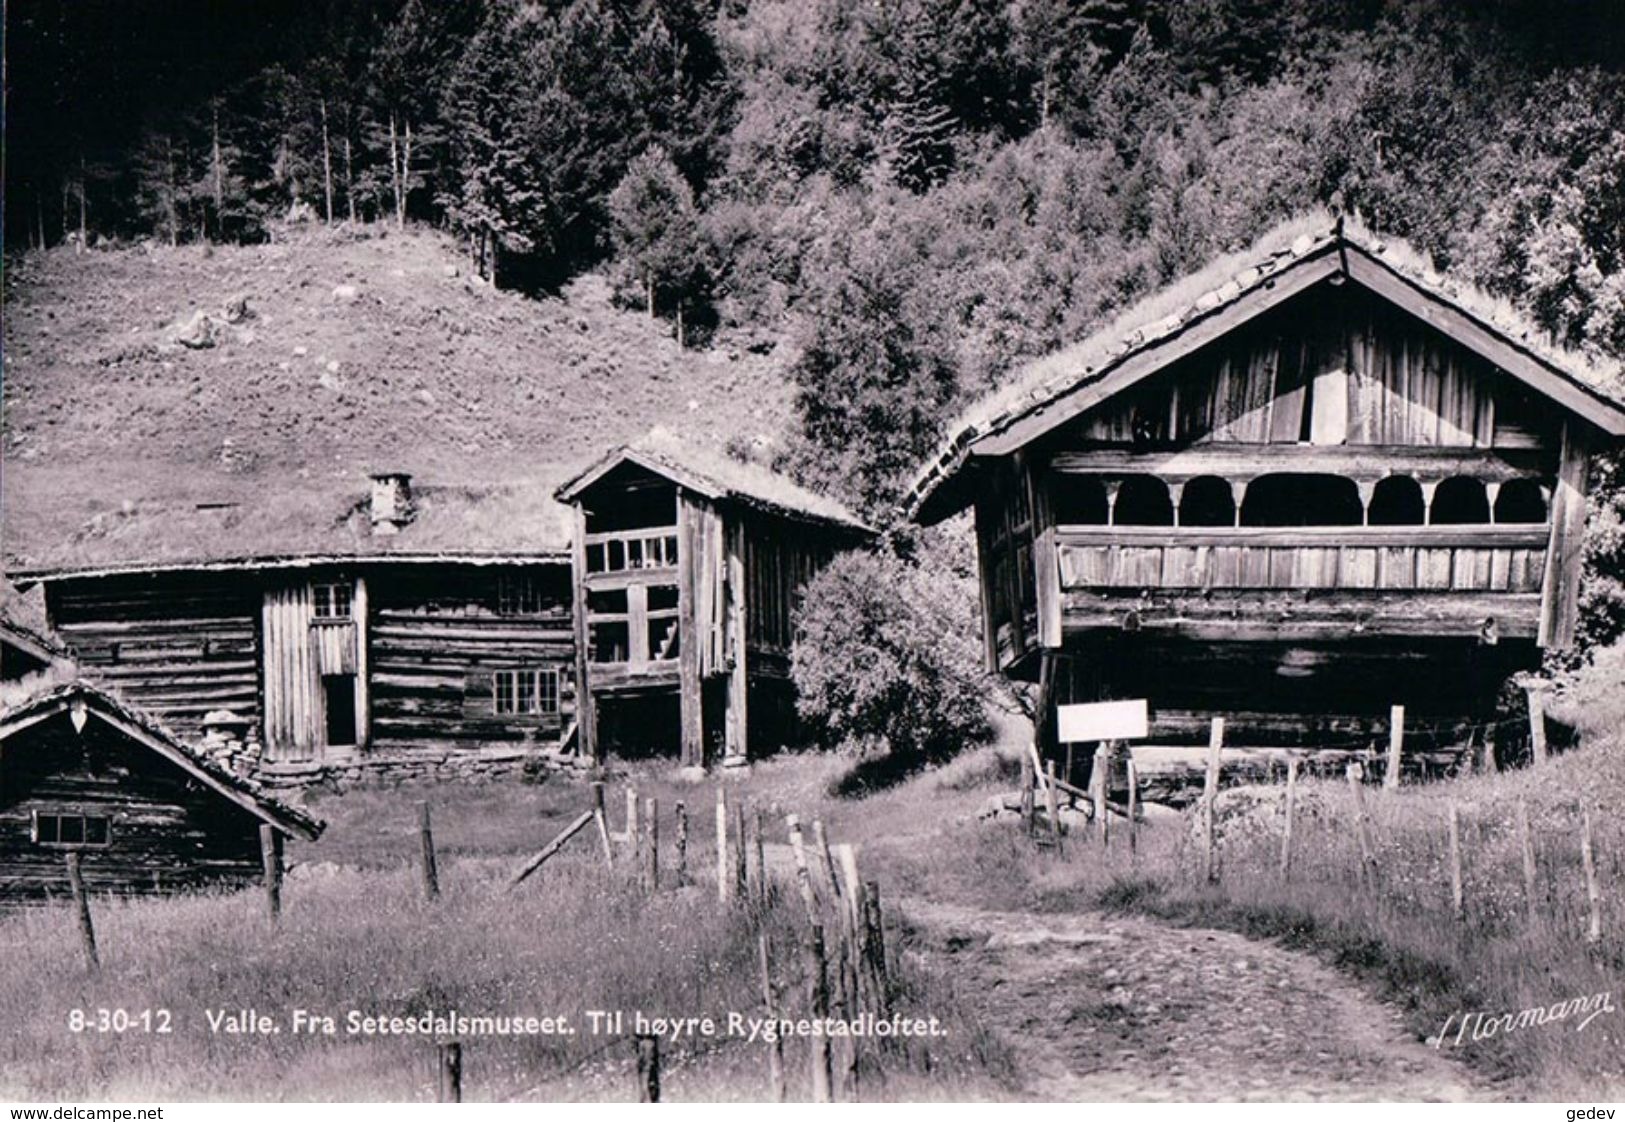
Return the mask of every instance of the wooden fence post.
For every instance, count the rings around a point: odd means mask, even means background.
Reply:
[[[593,799],[593,814],[601,841],[606,867],[613,869],[613,847],[608,827],[605,797],[605,784],[601,781],[594,781],[592,785]]]
[[[763,813],[758,807],[754,812],[754,838],[758,881],[757,888],[757,896],[760,906],[765,910],[770,899],[768,870],[765,861],[765,846]]]
[[[1021,755],[1019,805],[1019,814],[1030,837],[1034,827],[1034,795],[1035,775],[1032,754],[1024,751]]]
[[[282,847],[280,834],[270,824],[262,824],[259,829],[264,887],[269,918],[274,922],[279,919],[281,908]]]
[[[1046,762],[1046,773],[1048,781],[1045,786],[1045,803],[1052,839],[1058,857],[1064,853],[1059,817],[1058,789],[1055,783],[1056,775],[1055,762],[1051,760]]]
[[[460,1042],[453,1041],[439,1044],[439,1074],[437,1090],[437,1101],[444,1103],[460,1103],[462,1099],[462,1046]]]
[[[825,825],[821,818],[814,818],[812,828],[813,838],[820,864],[820,868],[828,884],[831,901],[838,905],[842,904],[843,896]]]
[[[630,849],[635,852],[640,843],[639,814],[639,800],[635,787],[629,784],[625,793],[626,808],[625,813],[625,841]]]
[[[761,931],[758,936],[760,978],[766,1018],[771,1022],[779,1019],[778,1006],[772,981],[769,940],[766,931]],[[769,1056],[769,1075],[772,1100],[781,1102],[785,1100],[787,1092],[783,1062],[783,1038],[775,1031],[770,1047]]]
[[[658,819],[659,805],[657,797],[651,796],[645,800],[645,827],[647,835],[647,870],[649,889],[651,893],[659,892],[660,886],[659,833]]]
[[[823,927],[815,923],[811,928],[808,946],[808,962],[809,996],[812,1018],[816,1020],[828,1019],[829,1013],[829,996]],[[832,1076],[830,1038],[824,1032],[810,1036],[810,1055],[811,1097],[814,1102],[830,1102]]]
[[[74,850],[66,855],[66,866],[73,906],[76,916],[81,944],[88,973],[95,974],[99,972],[99,958],[88,899],[81,872],[81,854]]]
[[[1105,744],[1097,745],[1094,755],[1092,780],[1095,829],[1100,844],[1105,848],[1109,843],[1108,802],[1110,773],[1112,756],[1111,751]]]
[[[864,923],[864,942],[867,951],[877,1014],[883,1017],[889,1015],[889,979],[883,917],[878,881],[866,881],[864,885],[863,911]]]
[[[1456,800],[1452,798],[1448,804],[1449,852],[1453,916],[1459,922],[1463,922],[1465,918],[1463,859],[1460,834],[1459,809]]]
[[[685,802],[679,799],[675,805],[676,829],[675,849],[676,867],[675,873],[676,885],[680,888],[686,885],[688,880],[686,863],[688,831],[688,820]]]
[[[1527,689],[1526,694],[1530,728],[1532,765],[1539,765],[1547,761],[1549,755],[1546,734],[1544,711],[1544,698],[1538,689]]]
[[[741,900],[749,900],[748,871],[748,836],[746,832],[746,807],[742,799],[735,804],[735,897]]]
[[[727,843],[728,823],[728,812],[725,789],[720,784],[717,788],[715,819],[716,841],[716,881],[719,902],[725,903],[729,900],[730,881],[728,863],[728,847]]]
[[[1288,757],[1287,766],[1285,801],[1285,815],[1279,864],[1280,875],[1283,881],[1290,880],[1295,813],[1298,760],[1294,757]]]
[[[863,916],[862,907],[863,887],[856,860],[856,852],[851,844],[844,843],[835,847],[844,881],[843,900],[845,904],[843,919],[852,937],[856,939],[860,934]]]
[[[1223,718],[1213,718],[1210,729],[1210,738],[1203,793],[1204,875],[1207,883],[1217,883],[1218,871],[1216,856],[1216,801],[1220,777],[1220,755],[1224,738],[1225,722]]]
[[[1360,884],[1366,888],[1373,888],[1376,860],[1370,832],[1363,785],[1364,768],[1358,761],[1347,764],[1346,775],[1351,791],[1355,807],[1358,842],[1360,850]]]
[[[1400,787],[1402,749],[1404,737],[1405,709],[1404,705],[1392,705],[1391,709],[1388,756],[1383,785],[1385,789],[1394,789]]]
[[[661,1101],[659,1036],[650,1034],[639,1034],[634,1038],[637,1051],[636,1076],[639,1102],[654,1103]]]
[[[798,815],[793,813],[786,816],[786,821],[796,869],[797,888],[803,900],[809,923],[814,925],[818,923],[817,904],[806,856],[804,839]]]
[[[432,901],[438,898],[439,894],[435,847],[433,839],[430,804],[426,801],[418,803],[419,813],[422,882],[425,898]]]
[[[1132,747],[1125,747],[1126,764],[1128,843],[1132,860],[1137,857],[1137,819],[1139,812],[1138,775]]]
[[[1582,807],[1581,856],[1587,891],[1589,915],[1587,942],[1594,944],[1599,943],[1602,937],[1601,920],[1601,895],[1595,865],[1592,830],[1588,810]]]
[[[1528,920],[1532,923],[1537,919],[1537,869],[1531,829],[1525,800],[1520,796],[1517,802],[1516,814],[1522,861],[1522,865]]]

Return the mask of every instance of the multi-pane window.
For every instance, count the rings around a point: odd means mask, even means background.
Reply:
[[[560,672],[555,668],[497,671],[493,673],[493,690],[494,712],[499,715],[554,715],[560,711]]]
[[[351,610],[351,586],[347,583],[323,583],[312,585],[313,609],[314,618],[321,620],[346,620],[350,618]]]
[[[110,840],[110,820],[107,816],[72,813],[34,811],[32,818],[32,837],[36,844],[48,846],[107,846]]]
[[[498,576],[497,587],[497,611],[499,615],[534,615],[543,612],[546,606],[540,584],[528,574],[504,573]]]

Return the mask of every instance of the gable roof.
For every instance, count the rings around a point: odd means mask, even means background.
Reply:
[[[154,718],[131,707],[109,693],[82,679],[58,684],[48,683],[8,707],[0,708],[0,742],[37,723],[82,705],[87,715],[98,718],[132,740],[181,768],[201,783],[283,833],[296,834],[313,841],[323,832],[326,824],[257,789],[255,785],[220,766],[188,746]]]
[[[762,466],[733,460],[726,455],[685,442],[669,430],[657,427],[633,444],[618,447],[560,486],[555,493],[562,502],[575,503],[604,476],[627,462],[638,465],[712,501],[727,500],[751,506],[782,517],[827,524],[870,536],[875,532],[835,499],[817,494]]]
[[[368,514],[369,482],[359,475],[324,481],[242,479],[235,490],[222,491],[217,480],[205,484],[211,489],[189,494],[187,479],[178,479],[168,496],[127,503],[86,515],[47,504],[9,505],[5,520],[8,574],[22,583],[44,578],[169,570],[283,568],[352,561],[568,562],[569,511],[551,496],[562,470],[553,467],[528,478],[463,484],[436,482],[413,486],[414,519],[396,535],[374,535]]]
[[[1325,279],[1344,277],[1416,316],[1526,385],[1613,436],[1625,436],[1625,375],[1619,363],[1555,346],[1505,302],[1435,272],[1423,256],[1401,242],[1379,238],[1352,221],[1312,219],[1283,224],[1241,254],[1227,257],[1140,302],[1096,334],[1028,365],[1009,384],[968,410],[913,482],[905,499],[911,516],[924,523],[940,520],[965,506],[963,470],[973,458],[1006,455]]]

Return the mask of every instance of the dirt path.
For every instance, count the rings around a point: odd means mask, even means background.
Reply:
[[[980,1003],[989,1024],[1018,1048],[1029,1094],[1040,1100],[1181,1100],[1204,1099],[1461,1100],[1493,1097],[1464,1068],[1411,1037],[1398,1015],[1310,957],[1228,932],[1171,928],[1146,919],[1085,913],[1015,915],[909,899],[901,904],[921,932],[927,953],[952,967],[967,1000]]]

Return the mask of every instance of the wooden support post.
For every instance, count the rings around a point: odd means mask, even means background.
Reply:
[[[645,800],[645,818],[647,838],[648,884],[650,893],[658,892],[660,888],[659,831],[658,819],[659,809],[658,798],[651,796]]]
[[[1279,864],[1280,875],[1283,881],[1290,880],[1294,827],[1298,760],[1294,757],[1289,757],[1287,763],[1287,774],[1284,811],[1285,815]]]
[[[438,898],[439,894],[435,849],[432,831],[431,812],[429,803],[425,801],[418,804],[419,814],[422,883],[425,898],[432,901]]]
[[[279,919],[281,908],[282,849],[281,836],[270,824],[262,824],[259,829],[262,863],[263,881],[269,918],[274,922]]]
[[[1137,820],[1139,813],[1138,774],[1132,748],[1128,746],[1125,750],[1126,762],[1128,842],[1132,861],[1137,856]]]
[[[809,1001],[812,1018],[816,1020],[826,1019],[829,1015],[829,992],[823,926],[813,923],[810,933],[807,968],[809,983]],[[811,1096],[813,1102],[831,1102],[832,1062],[829,1037],[821,1032],[810,1036],[810,1062]]]
[[[1495,774],[1499,772],[1499,764],[1496,756],[1497,746],[1497,726],[1492,723],[1486,727],[1482,758],[1484,771],[1490,774]]]
[[[588,825],[593,819],[593,810],[588,810],[580,815],[562,830],[549,844],[519,867],[509,881],[507,888],[511,890],[530,876],[555,854],[577,833]],[[634,863],[634,872],[639,867]]]
[[[1055,764],[1052,760],[1047,762],[1047,777],[1049,781],[1045,786],[1045,806],[1052,838],[1058,857],[1064,853],[1059,817],[1058,789],[1055,783]]]
[[[1203,792],[1204,877],[1209,884],[1218,881],[1218,870],[1216,852],[1216,801],[1220,777],[1220,754],[1224,737],[1225,722],[1223,718],[1213,718],[1210,729],[1210,738]]]
[[[1537,874],[1536,859],[1529,819],[1525,800],[1520,795],[1516,807],[1516,817],[1522,860],[1522,867],[1528,920],[1532,925],[1537,917]]]
[[[87,971],[92,974],[99,973],[99,958],[88,899],[81,872],[81,854],[73,850],[66,855],[66,866],[73,906]]]
[[[613,847],[607,823],[607,815],[605,797],[605,784],[601,781],[594,781],[592,785],[593,799],[593,813],[600,838],[606,867],[613,869]]]
[[[1531,689],[1526,692],[1528,713],[1530,722],[1531,752],[1532,763],[1537,766],[1546,762],[1549,756],[1546,734],[1543,697],[1540,691]]]
[[[437,1093],[437,1101],[443,1103],[460,1103],[462,1099],[462,1046],[460,1042],[453,1041],[442,1043],[438,1046],[439,1058]]]
[[[1360,884],[1367,889],[1374,887],[1374,876],[1376,868],[1376,859],[1371,838],[1363,784],[1364,770],[1359,762],[1350,762],[1347,766],[1346,775],[1351,791],[1355,808],[1358,841],[1360,852]]]
[[[1595,864],[1591,823],[1588,810],[1582,807],[1581,858],[1586,882],[1589,916],[1586,940],[1593,945],[1599,943],[1602,937],[1601,914],[1601,897]]]
[[[1460,833],[1459,810],[1456,800],[1452,798],[1448,804],[1449,855],[1451,883],[1452,913],[1457,922],[1465,922],[1465,909],[1463,863]]]
[[[1068,741],[1065,746],[1065,764],[1062,777],[1066,783],[1076,785],[1075,764],[1075,743]],[[1075,796],[1069,796],[1070,804],[1075,806]]]
[[[843,898],[846,906],[844,920],[852,937],[857,938],[861,929],[863,916],[862,907],[863,887],[856,860],[856,851],[851,844],[842,844],[835,847],[844,883]]]
[[[779,1019],[777,1000],[772,980],[769,939],[766,931],[761,931],[758,937],[760,979],[766,1019],[771,1022]],[[769,1047],[769,1073],[771,1101],[785,1102],[787,1091],[783,1061],[783,1044],[781,1035],[775,1033]]]
[[[661,1076],[659,1046],[660,1036],[652,1034],[639,1034],[634,1038],[637,1051],[636,1078],[639,1102],[654,1103],[661,1101]]]
[[[1405,708],[1401,705],[1392,705],[1391,710],[1387,766],[1384,776],[1384,789],[1394,789],[1400,787],[1402,750],[1404,737]]]
[[[729,874],[727,837],[728,831],[728,812],[725,789],[719,784],[716,795],[715,825],[716,841],[716,881],[719,902],[726,903],[729,899],[731,879]]]
[[[785,817],[796,868],[797,887],[803,901],[809,923],[816,925],[818,921],[818,909],[805,850],[805,845],[798,815],[792,813]]]
[[[639,824],[639,800],[635,787],[629,784],[625,793],[625,820],[624,841],[634,852],[639,844],[640,835]]]

